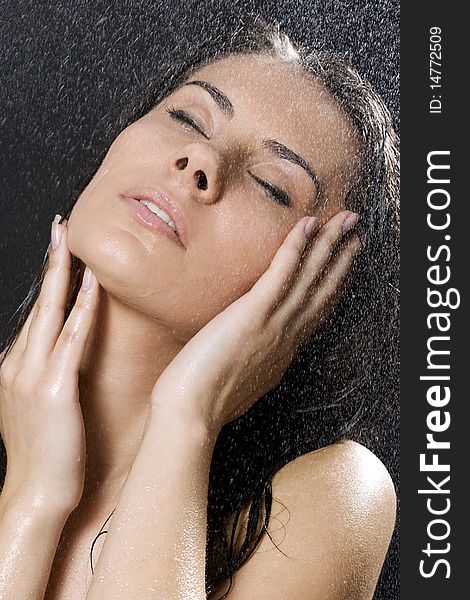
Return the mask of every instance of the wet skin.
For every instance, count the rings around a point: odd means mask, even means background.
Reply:
[[[81,366],[81,402],[83,406],[90,466],[83,499],[95,495],[97,481],[107,482],[113,492],[104,495],[113,499],[122,485],[138,446],[147,414],[149,395],[156,380],[189,339],[223,309],[245,293],[265,271],[288,233],[303,215],[316,215],[322,225],[344,208],[344,197],[356,176],[360,158],[359,147],[349,120],[322,86],[306,78],[303,72],[268,57],[230,56],[194,72],[187,81],[207,81],[227,96],[233,107],[233,118],[228,118],[206,90],[198,85],[184,85],[117,136],[99,169],[78,200],[68,221],[68,248],[94,271],[102,288],[97,318]],[[188,247],[183,249],[157,232],[151,231],[136,222],[118,194],[136,185],[160,188],[178,204],[184,217]],[[310,175],[301,166],[274,155],[262,145],[263,138],[275,139],[299,155],[313,168],[321,186],[320,198]],[[289,207],[272,198],[253,175],[282,189],[291,198]],[[183,109],[205,134],[169,116],[168,108]],[[199,189],[197,172],[204,171],[207,189]],[[98,519],[109,514],[110,500]]]

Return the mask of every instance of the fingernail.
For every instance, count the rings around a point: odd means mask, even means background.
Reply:
[[[360,216],[356,213],[352,213],[345,219],[342,225],[342,233],[344,234],[354,228],[358,221],[359,217]]]
[[[307,238],[311,235],[315,228],[318,220],[316,217],[310,217],[307,221],[304,227],[304,233]]]
[[[57,248],[59,246],[62,234],[62,228],[59,224],[62,215],[56,214],[51,226],[51,245],[53,249]]]
[[[96,282],[96,277],[88,266],[86,266],[86,268],[84,272],[82,283],[82,289],[86,291],[91,289],[93,287],[95,280]]]

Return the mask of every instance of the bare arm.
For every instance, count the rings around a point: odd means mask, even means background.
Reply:
[[[66,227],[55,219],[52,225],[48,267],[37,300],[9,351],[0,354],[0,433],[8,459],[6,479],[0,498],[0,600],[43,599],[61,532],[69,515],[79,503],[83,491],[85,456],[85,434],[78,394],[78,369],[98,303],[98,286],[93,278],[85,279],[74,306],[64,325],[64,309],[70,278],[71,256],[66,243]]]
[[[115,600],[121,598],[172,600],[205,600],[205,552],[207,517],[208,476],[215,438],[201,422],[189,420],[173,411],[155,409],[109,525],[106,538],[85,600]],[[170,398],[161,398],[161,406],[169,403]]]
[[[6,484],[0,497],[0,599],[5,600],[13,600],[22,599],[43,600],[57,547],[62,530],[68,517],[68,513],[56,511],[31,495],[12,493]]]

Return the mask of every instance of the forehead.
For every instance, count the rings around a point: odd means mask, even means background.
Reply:
[[[359,147],[355,131],[347,116],[322,84],[309,78],[301,68],[267,56],[253,55],[231,55],[203,67],[192,73],[188,80],[205,80],[219,88],[232,102],[234,109],[233,122],[245,126],[249,124],[250,135],[261,138],[270,137],[286,145],[311,163],[320,178],[326,183],[326,187],[340,191],[347,188],[359,163]],[[186,86],[180,91],[204,98],[218,110],[207,92],[196,86]]]

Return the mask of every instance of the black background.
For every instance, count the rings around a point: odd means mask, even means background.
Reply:
[[[50,223],[56,212],[63,214],[71,191],[77,180],[78,166],[88,162],[108,122],[114,120],[121,98],[156,71],[159,64],[208,36],[215,37],[232,28],[241,12],[257,10],[267,19],[276,18],[288,33],[305,44],[319,44],[344,56],[371,82],[385,100],[399,130],[399,4],[396,0],[352,1],[325,1],[225,2],[204,0],[180,2],[160,1],[84,1],[68,0],[59,2],[5,1],[0,4],[2,14],[0,26],[2,83],[0,87],[1,183],[0,187],[1,227],[0,235],[1,263],[0,333],[3,338],[9,320],[23,299],[41,262],[49,241]],[[392,414],[379,423],[368,444],[387,465],[398,489],[398,424],[396,414]],[[376,594],[376,599],[395,599],[399,597],[398,564],[398,536],[396,531]]]

